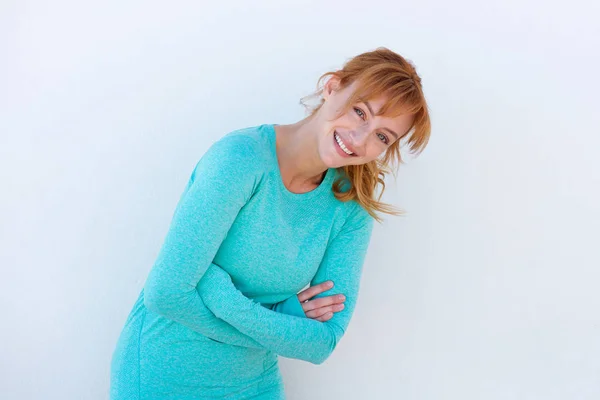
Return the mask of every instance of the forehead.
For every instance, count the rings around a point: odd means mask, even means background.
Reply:
[[[409,131],[413,124],[414,116],[409,114],[404,114],[394,117],[376,116],[373,120],[377,127],[388,128],[395,132],[400,138],[406,134]],[[375,112],[375,106],[373,106]]]
[[[348,102],[351,98],[355,98],[357,102],[368,103],[374,116],[379,116],[381,108],[389,101],[389,97],[384,94],[371,95],[367,93],[356,93],[359,89],[359,82],[356,81],[342,89],[344,100]],[[393,107],[387,110],[385,117],[394,117],[402,114],[401,110],[395,109]],[[357,96],[353,95],[357,94]]]
[[[371,116],[371,120],[375,123],[377,127],[388,128],[397,133],[400,138],[413,126],[414,115],[401,112],[401,111],[392,109],[388,110],[387,115],[380,115],[381,108],[385,105],[388,100],[388,98],[384,96],[379,96],[372,99],[360,99],[357,101],[364,103]]]
[[[366,110],[371,116],[371,120],[375,123],[377,128],[388,128],[395,131],[401,138],[412,126],[415,115],[403,113],[402,110],[391,108],[387,110],[386,115],[379,115],[381,108],[390,100],[388,96],[382,94],[368,98],[361,98],[360,95],[357,99],[357,103],[363,103],[368,110]],[[345,102],[349,101],[355,92],[359,87],[359,82],[355,81],[342,90],[343,96]],[[347,104],[351,108],[353,104]]]

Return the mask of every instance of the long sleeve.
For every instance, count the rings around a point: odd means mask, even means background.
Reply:
[[[214,340],[227,344],[244,347],[265,349],[265,347],[246,335],[242,333],[228,323],[217,317],[207,308],[203,302],[200,302],[197,307],[184,318],[180,319],[178,322]],[[305,318],[306,317],[296,294],[282,301],[271,305],[266,308],[276,311],[276,312]]]
[[[197,163],[176,208],[169,228],[158,256],[145,283],[144,290],[144,304],[147,309],[179,323],[210,338],[230,344],[247,347],[264,348],[261,344],[243,334],[227,323],[217,318],[204,304],[197,289],[197,285],[207,270],[239,211],[247,202],[261,178],[260,148],[254,139],[246,136],[225,136],[213,144]]]
[[[297,294],[295,294],[280,302],[274,304],[270,307],[267,308],[277,312],[289,315],[292,315],[304,318],[307,317],[303,309],[302,305],[299,300]]]
[[[267,348],[284,357],[299,359],[320,365],[329,357],[344,334],[348,326],[356,304],[364,261],[369,243],[374,219],[361,208],[357,206],[340,231],[328,245],[317,272],[311,282],[311,286],[331,279],[334,283],[334,288],[316,296],[321,297],[340,293],[346,295],[345,307],[342,311],[336,312],[330,320],[322,322],[311,319],[277,313],[244,296],[234,285],[229,274],[217,265],[212,264],[200,283],[199,290],[206,305],[217,317],[222,319]]]

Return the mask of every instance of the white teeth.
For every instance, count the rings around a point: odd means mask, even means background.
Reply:
[[[355,154],[346,148],[346,147],[339,136],[338,137],[337,133],[334,133],[334,136],[337,142],[343,150],[346,153],[350,155]]]

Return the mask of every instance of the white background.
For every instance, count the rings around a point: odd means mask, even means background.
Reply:
[[[156,257],[177,201],[196,161],[212,142],[231,130],[266,123],[293,123],[305,115],[297,100],[315,90],[317,77],[362,52],[384,45],[416,63],[429,102],[434,129],[426,151],[400,167],[397,182],[390,176],[384,198],[407,211],[406,217],[387,217],[384,225],[376,225],[366,263],[360,300],[348,332],[330,359],[322,366],[281,358],[288,399],[398,399],[413,400],[600,399],[600,258],[598,249],[600,176],[599,57],[599,2],[506,1],[489,3],[472,0],[403,2],[381,1],[124,2],[4,1],[0,4],[0,105],[1,249],[0,396],[4,399],[107,399],[110,358],[119,333]]]

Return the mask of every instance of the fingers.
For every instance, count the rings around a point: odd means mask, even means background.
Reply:
[[[345,302],[345,296],[341,294],[326,296],[307,301],[303,303],[303,308],[305,312],[316,309],[341,303]]]
[[[334,283],[331,281],[326,281],[320,284],[312,286],[303,291],[298,294],[298,299],[303,302],[323,292],[332,288]]]
[[[314,319],[318,321],[324,322],[332,318],[333,317],[333,313],[331,312],[329,312],[324,315],[320,317]]]
[[[323,320],[322,318],[330,319],[333,315],[334,312],[340,311],[344,309],[344,304],[336,304],[323,307],[305,312],[307,317],[319,320]]]
[[[320,297],[315,299],[311,299],[319,294],[331,289],[334,286],[332,281],[325,281],[320,284],[312,286],[297,294],[298,299],[301,303],[304,311],[307,317],[323,322],[332,318],[335,312],[338,312],[344,309],[345,296],[341,294]]]

